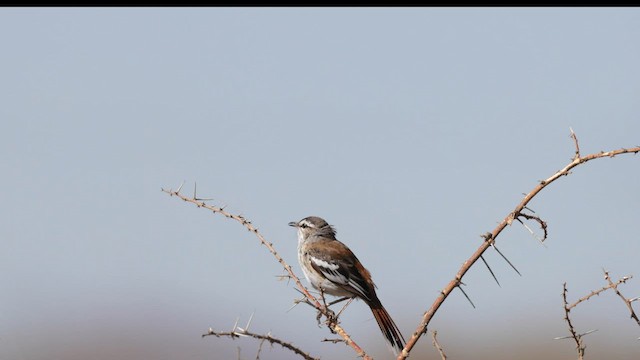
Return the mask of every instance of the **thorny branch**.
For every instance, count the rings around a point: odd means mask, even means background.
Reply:
[[[295,274],[292,269],[278,253],[273,246],[273,243],[268,242],[253,224],[247,218],[242,215],[233,214],[226,211],[223,207],[219,207],[207,204],[201,199],[197,198],[196,194],[191,198],[180,193],[182,185],[176,190],[166,189],[160,189],[171,196],[175,196],[186,202],[194,204],[198,207],[207,209],[214,213],[221,214],[227,218],[232,219],[238,222],[257,237],[261,244],[265,246],[270,252],[284,268],[288,275],[295,283],[299,291],[303,294],[310,304],[318,310],[326,319],[325,323],[329,328],[331,332],[339,335],[343,338],[345,343],[354,349],[357,354],[364,359],[371,359],[359,345],[351,339],[350,335],[340,326],[334,314],[329,308],[322,305],[309,291]]]
[[[618,284],[624,283],[633,277],[631,275],[623,277],[622,279],[615,283],[613,283],[607,271],[603,270],[605,275],[605,279],[608,283],[610,287],[614,289],[615,293],[621,298],[629,310],[630,312],[630,317],[636,321],[636,322],[640,327],[640,320],[636,314],[632,306],[632,302],[639,298],[627,298],[621,294],[618,288]]]
[[[566,281],[563,285],[563,294],[562,292],[565,315],[564,320],[567,322],[571,336],[574,340],[576,344],[576,350],[578,355],[578,359],[583,360],[586,347],[582,341],[582,336],[590,332],[583,334],[578,334],[575,330],[570,318],[569,313],[570,315],[571,308],[568,303],[567,298],[567,286]]]
[[[581,156],[577,137],[571,129],[571,138],[573,139],[575,147],[575,155],[569,164],[546,179],[539,182],[539,184],[530,191],[513,210],[495,227],[493,231],[486,236],[485,240],[469,259],[465,261],[453,279],[444,288],[431,306],[424,314],[419,324],[403,350],[397,359],[399,360],[407,358],[419,339],[426,333],[429,324],[435,314],[447,298],[455,288],[460,286],[462,279],[476,261],[478,261],[486,250],[494,244],[495,240],[507,226],[520,217],[527,218],[522,212],[533,198],[545,188],[561,177],[569,175],[571,170],[576,167],[589,161],[601,158],[611,158],[621,154],[636,153],[640,152],[640,146],[627,149],[623,148],[621,149]],[[546,237],[546,224],[540,218],[530,218],[536,221],[542,226]]]
[[[640,147],[621,149],[581,156],[577,137],[571,128],[571,134],[575,147],[575,155],[570,163],[546,179],[540,181],[502,221],[490,232],[483,236],[485,240],[477,250],[464,263],[453,278],[444,288],[431,306],[424,314],[419,324],[397,359],[406,359],[418,341],[426,332],[429,324],[435,314],[453,290],[463,285],[462,280],[471,267],[480,259],[486,250],[492,247],[519,273],[509,261],[495,246],[495,241],[505,228],[515,220],[524,224],[520,218],[537,221],[544,233],[544,237],[539,241],[543,242],[548,236],[546,223],[540,217],[523,212],[531,200],[546,187],[561,177],[571,174],[572,169],[589,161],[601,158],[612,157],[623,154],[636,153],[640,152]],[[350,337],[338,323],[327,307],[322,306],[319,302],[300,281],[291,268],[278,254],[273,247],[245,217],[226,212],[223,207],[210,206],[197,197],[189,198],[180,193],[181,185],[177,191],[161,189],[166,193],[211,211],[237,221],[257,236],[261,244],[266,246],[272,254],[284,268],[290,278],[294,280],[298,289],[305,297],[309,303],[325,316],[327,325],[331,331],[341,336],[344,342],[353,348],[359,356],[365,359],[371,359]],[[640,298],[627,299],[620,295],[625,301],[630,309],[633,318],[640,324],[631,306],[632,302]],[[223,335],[209,334],[219,336]],[[236,334],[232,336],[240,336]]]
[[[311,356],[297,347],[288,342],[286,342],[280,339],[273,337],[270,332],[265,335],[249,332],[249,323],[244,329],[237,326],[237,321],[233,329],[228,332],[217,332],[210,328],[207,333],[203,334],[202,337],[210,336],[223,337],[229,337],[233,339],[241,337],[249,337],[261,340],[259,347],[257,358],[259,358],[260,351],[264,342],[267,341],[272,344],[277,344],[284,348],[293,352],[307,360],[318,360],[320,359]]]
[[[598,330],[591,330],[580,334],[576,332],[569,315],[570,311],[578,305],[612,288],[618,296],[621,297],[631,312],[631,316],[640,326],[640,323],[630,303],[637,299],[637,298],[628,299],[621,294],[618,289],[618,285],[625,283],[634,276],[624,276],[614,283],[610,277],[608,271],[603,269],[605,280],[609,283],[600,289],[591,291],[590,293],[580,298],[570,305],[567,300],[567,286],[566,281],[563,285],[563,304],[565,315],[564,320],[567,322],[571,336],[557,337],[553,340],[568,339],[573,339],[576,344],[576,348],[578,355],[578,359],[583,359],[586,347],[582,341],[582,337]]]
[[[579,304],[590,299],[591,298],[598,295],[603,292],[609,289],[616,287],[621,284],[629,280],[634,276],[631,275],[623,277],[613,284],[609,278],[608,272],[605,271],[605,280],[608,280],[609,284],[605,286],[600,289],[591,291],[588,295],[584,296],[568,306],[569,310],[575,307]]]

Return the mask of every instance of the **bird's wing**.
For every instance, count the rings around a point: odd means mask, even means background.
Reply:
[[[366,300],[372,300],[373,283],[369,285],[365,276],[370,277],[369,273],[360,263],[350,250],[340,242],[341,247],[331,247],[317,248],[318,251],[312,251],[308,253],[312,267],[330,281],[345,288],[345,289]]]

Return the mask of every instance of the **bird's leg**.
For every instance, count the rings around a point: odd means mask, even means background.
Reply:
[[[326,316],[328,324],[333,323],[337,323],[337,317],[333,311],[328,307],[324,294],[324,289],[320,287],[319,289],[320,293],[320,296],[322,300],[324,312],[325,316]],[[316,318],[318,323],[319,328],[320,327],[322,326],[321,319],[323,312],[319,310]]]
[[[326,300],[324,294],[324,290],[321,286],[319,289],[320,293],[320,296],[322,300],[323,306],[324,304],[325,310],[327,307]]]
[[[325,311],[327,310],[326,301],[324,295],[324,291],[322,287],[319,287],[320,295],[322,302],[324,306]],[[323,312],[319,309],[317,314],[316,319],[318,323],[319,328],[320,327],[322,326],[321,319]]]

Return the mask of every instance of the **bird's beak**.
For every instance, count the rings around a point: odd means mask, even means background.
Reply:
[[[294,227],[298,227],[298,223],[296,222],[289,222],[288,225]]]

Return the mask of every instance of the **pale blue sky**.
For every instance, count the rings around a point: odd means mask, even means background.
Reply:
[[[492,229],[538,181],[563,167],[574,154],[568,127],[576,130],[584,153],[640,145],[640,9],[74,9],[0,9],[0,124],[1,208],[0,248],[0,359],[236,359],[239,345],[244,359],[254,359],[258,342],[199,337],[210,327],[228,331],[239,316],[242,323],[255,311],[252,329],[282,337],[323,358],[356,358],[347,347],[318,342],[331,334],[315,325],[315,313],[304,305],[287,312],[297,294],[291,284],[275,281],[281,268],[255,238],[237,224],[169,197],[159,189],[185,183],[187,193],[197,181],[200,194],[250,218],[298,273],[295,231],[286,224],[312,214],[326,218],[374,275],[381,299],[407,338],[437,295],[481,241],[479,235]],[[551,339],[567,334],[561,304],[562,283],[568,281],[572,300],[604,285],[602,266],[615,276],[640,275],[637,223],[640,200],[640,159],[634,155],[588,163],[545,190],[530,206],[549,223],[550,236],[545,249],[518,223],[505,231],[497,244],[524,275],[520,278],[494,253],[486,254],[503,286],[498,287],[480,263],[464,280],[476,310],[457,291],[431,322],[450,356],[458,358],[521,357],[523,348],[534,357],[574,358],[574,344]],[[640,331],[619,299],[607,293],[572,312],[578,330],[600,329],[586,338],[588,356],[595,359],[614,354],[621,359],[639,358]],[[368,308],[358,301],[340,319],[355,339],[376,358],[389,357]],[[278,348],[265,348],[261,359],[296,358]],[[415,358],[439,357],[425,337]],[[640,296],[640,277],[621,289],[628,296]]]

